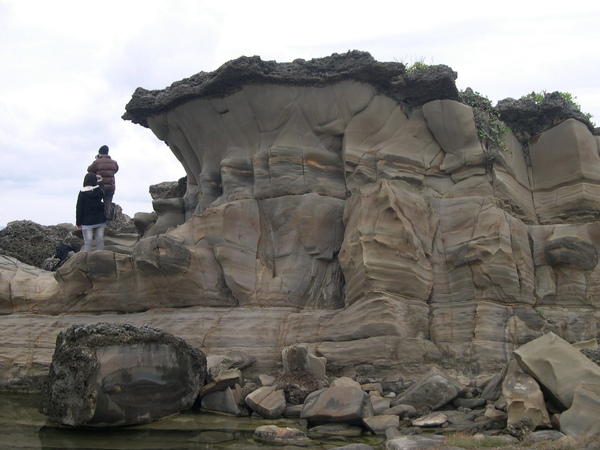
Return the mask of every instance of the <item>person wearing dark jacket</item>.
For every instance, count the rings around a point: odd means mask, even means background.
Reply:
[[[94,173],[102,177],[102,181],[104,189],[104,199],[105,215],[107,219],[107,225],[109,225],[114,218],[113,198],[116,188],[115,174],[119,169],[118,163],[108,155],[109,149],[107,145],[102,145],[99,150],[95,160],[88,168],[88,172]]]
[[[104,246],[103,237],[106,224],[106,219],[104,211],[104,193],[103,186],[98,184],[96,174],[89,172],[84,178],[83,185],[83,189],[79,192],[76,207],[76,224],[78,228],[82,230],[84,241],[83,251],[88,252],[92,251],[92,243],[95,238],[97,250],[103,250]]]
[[[105,193],[105,201],[111,202],[115,192],[116,188],[115,174],[118,172],[119,168],[118,163],[108,155],[109,150],[108,146],[103,145],[99,150],[95,160],[88,168],[88,172],[94,173],[100,175],[103,181]]]

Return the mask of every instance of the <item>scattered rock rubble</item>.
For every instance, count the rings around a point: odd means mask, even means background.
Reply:
[[[161,330],[103,324],[72,326],[59,336],[50,375],[47,380],[41,410],[55,420],[67,425],[120,426],[126,417],[132,424],[162,417],[154,412],[165,408],[161,396],[149,404],[145,415],[140,414],[139,405],[118,404],[120,419],[111,423],[104,419],[115,412],[115,404],[101,400],[102,395],[109,397],[117,392],[125,399],[130,385],[114,382],[120,372],[140,374],[137,384],[146,387],[145,396],[152,399],[152,387],[148,379],[156,378],[146,369],[153,364],[179,382],[182,370],[169,372],[159,360],[165,353],[164,344],[173,340],[193,360],[179,358],[178,363],[185,362],[185,379],[189,379],[192,367],[199,371],[199,379],[208,381],[202,387],[188,389],[198,400],[178,404],[178,410],[193,408],[202,412],[253,417],[266,420],[266,425],[257,426],[254,437],[257,441],[280,445],[311,446],[311,440],[326,435],[344,436],[357,442],[346,448],[374,448],[357,441],[366,436],[378,437],[385,449],[422,448],[444,445],[453,433],[471,435],[474,440],[492,439],[512,445],[524,446],[543,441],[568,442],[600,436],[600,368],[576,348],[551,332],[522,346],[514,352],[515,356],[500,374],[478,383],[462,381],[439,369],[432,369],[403,392],[394,392],[384,388],[385,382],[373,380],[362,384],[348,377],[320,380],[315,375],[325,373],[326,361],[309,351],[283,350],[284,367],[312,367],[316,372],[295,370],[282,373],[277,377],[263,375],[257,380],[245,380],[243,369],[252,365],[257,359],[240,351],[203,358],[202,353],[188,348],[174,337],[165,338]],[[297,420],[298,428],[280,427],[270,422],[282,418]],[[137,354],[135,360],[145,362],[141,371],[126,355]],[[69,395],[56,395],[61,390],[69,390]]]

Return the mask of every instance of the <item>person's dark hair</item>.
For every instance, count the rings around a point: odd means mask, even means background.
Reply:
[[[83,186],[98,186],[96,174],[91,172],[88,172],[85,176],[83,182]]]
[[[98,152],[100,154],[104,154],[104,155],[108,154],[109,150],[109,147],[105,145],[101,146]]]

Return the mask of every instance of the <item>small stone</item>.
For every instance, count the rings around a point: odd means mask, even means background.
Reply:
[[[435,412],[419,418],[412,421],[412,426],[423,427],[431,427],[442,426],[448,419],[447,415],[439,412]]]

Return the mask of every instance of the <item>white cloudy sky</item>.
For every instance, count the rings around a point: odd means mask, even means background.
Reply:
[[[287,62],[298,58],[309,59],[356,49],[370,52],[377,60],[450,65],[458,74],[457,84],[460,90],[470,86],[494,102],[509,97],[518,98],[532,91],[561,91],[573,93],[581,107],[600,126],[600,1],[591,0],[568,3],[506,0],[502,2],[460,1],[405,2],[384,0],[354,1],[305,0],[301,2],[230,0],[106,0],[98,3],[87,0],[0,0],[0,227],[11,221],[27,219],[46,225],[74,221],[74,204],[85,172],[101,145],[106,144],[121,167],[115,199],[128,215],[152,210],[148,186],[164,181],[175,181],[185,173],[167,147],[147,129],[120,119],[135,88],[160,89],[201,71],[212,71],[233,58],[258,55],[263,59]]]

